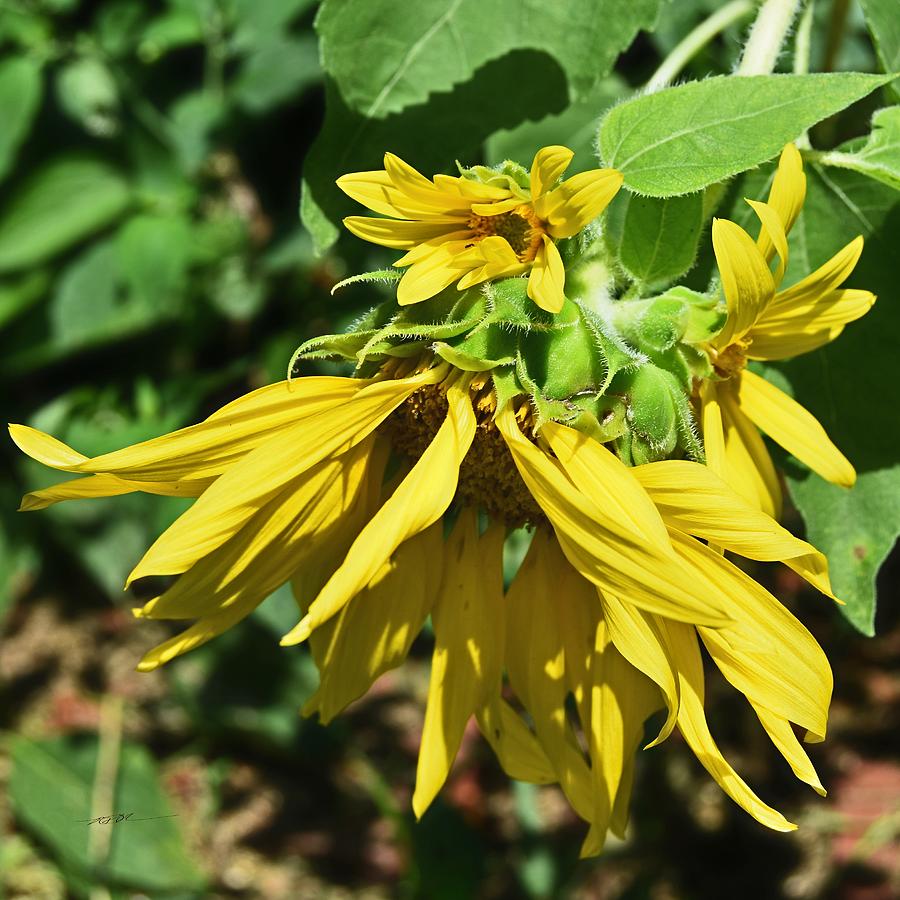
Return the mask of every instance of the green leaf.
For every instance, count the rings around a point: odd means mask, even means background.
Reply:
[[[12,195],[0,213],[0,272],[14,271],[40,263],[114,221],[128,206],[131,196],[128,184],[114,168],[96,159],[64,157],[43,165]]]
[[[317,41],[313,35],[307,34],[297,37],[277,35],[260,45],[243,63],[232,86],[236,102],[247,111],[258,114],[264,113],[295,96],[322,76],[319,64]]]
[[[189,221],[180,215],[141,215],[133,218],[122,227],[117,236],[117,247],[121,272],[133,300],[149,311],[155,311],[157,317],[177,311],[183,294],[193,235]]]
[[[204,879],[195,862],[186,853],[184,839],[160,783],[158,769],[150,753],[141,746],[125,743],[121,746],[116,783],[114,810],[91,810],[91,799],[98,753],[96,740],[63,739],[36,741],[17,736],[12,743],[12,766],[9,781],[10,796],[18,821],[52,850],[59,860],[85,878],[95,872],[101,883],[156,892],[203,889]],[[109,856],[95,868],[88,854],[90,828],[112,828]],[[118,824],[87,825],[91,815],[112,814],[134,812],[133,818]]]
[[[873,129],[864,145],[853,152],[832,151],[821,155],[819,161],[827,165],[851,169],[883,182],[896,190],[900,190],[900,105],[882,109],[876,112],[873,118]]]
[[[858,482],[850,491],[832,485],[795,465],[789,472],[790,492],[805,520],[810,541],[828,555],[835,593],[848,604],[840,610],[861,632],[873,634],[875,611],[875,575],[900,533],[900,421],[891,402],[888,388],[896,379],[896,350],[900,326],[900,310],[896,302],[896,235],[900,226],[900,195],[883,184],[853,172],[807,166],[808,186],[805,207],[791,234],[791,262],[785,282],[786,286],[816,268],[860,232],[867,241],[860,261],[847,285],[872,290],[880,297],[871,311],[824,348],[778,365],[794,396],[820,420],[829,435],[858,470]]]
[[[90,133],[100,137],[111,136],[117,130],[118,88],[110,70],[102,61],[94,57],[83,57],[67,64],[57,73],[56,88],[61,108]]]
[[[672,283],[693,265],[703,222],[703,201],[700,192],[684,196],[664,199],[633,196],[629,197],[619,254],[621,262],[627,271],[636,281],[649,286]]]
[[[3,124],[0,130],[0,181],[6,175],[13,163],[19,147],[27,135],[41,101],[42,88],[41,65],[34,59],[22,57],[12,57],[0,63],[0,108],[3,112]]]
[[[516,49],[537,49],[555,59],[564,72],[572,101],[590,93],[639,31],[652,27],[661,4],[659,0],[605,0],[587,5],[581,0],[491,0],[419,0],[412,8],[406,0],[367,0],[355,3],[344,0],[323,0],[316,22],[324,68],[334,79],[348,108],[370,118],[382,118],[424,101],[433,93],[446,91],[467,80],[484,64]]]
[[[887,73],[897,73],[900,69],[900,18],[895,0],[861,0],[866,21],[883,71]],[[895,84],[891,89],[895,96],[900,96]]]
[[[0,283],[0,328],[24,312],[42,299],[45,294],[49,279],[47,273],[39,270],[25,275],[13,281]]]
[[[220,95],[207,91],[197,91],[181,95],[169,108],[170,134],[177,158],[185,172],[192,173],[205,161],[210,152],[212,134],[225,117],[226,111],[225,103]]]
[[[845,108],[891,80],[892,76],[837,73],[804,75],[720,76],[637,97],[612,109],[600,125],[599,140],[601,154],[607,164],[623,172],[626,186],[635,192],[663,198],[693,192],[755,166],[776,156],[784,145],[821,120]]]

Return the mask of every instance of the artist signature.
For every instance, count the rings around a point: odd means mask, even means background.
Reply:
[[[133,818],[134,812],[100,816],[86,820],[75,820],[89,825],[97,824],[102,825],[116,824],[128,821],[145,821],[166,818],[177,817],[177,814],[138,818]]]

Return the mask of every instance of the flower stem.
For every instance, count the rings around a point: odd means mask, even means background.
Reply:
[[[765,0],[753,25],[739,65],[735,74],[745,76],[769,74],[774,70],[783,43],[802,0]]]
[[[752,0],[733,0],[698,25],[669,53],[647,83],[646,89],[648,93],[664,88],[676,78],[691,59],[713,39],[730,25],[750,13],[754,7]]]

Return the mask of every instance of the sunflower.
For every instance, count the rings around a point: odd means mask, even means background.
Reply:
[[[482,168],[475,170],[482,178],[435,175],[431,181],[390,152],[384,155],[384,170],[349,174],[338,179],[337,184],[347,195],[387,218],[349,216],[343,222],[356,236],[383,246],[408,251],[393,265],[408,268],[398,285],[397,300],[402,306],[428,299],[455,282],[460,290],[490,280],[528,273],[528,296],[543,309],[556,313],[563,307],[565,268],[555,241],[573,236],[601,214],[622,184],[622,174],[612,169],[593,169],[557,183],[575,155],[564,146],[547,146],[536,153],[529,175],[515,176]]]
[[[769,361],[788,358],[814,350],[835,339],[847,324],[865,315],[876,299],[870,291],[840,288],[853,270],[863,249],[863,237],[856,237],[818,269],[790,287],[778,291],[788,262],[787,237],[803,206],[806,185],[800,153],[792,143],[783,149],[767,202],[747,200],[762,224],[756,242],[734,221],[714,219],[712,239],[728,311],[726,326],[709,347],[717,378],[705,382],[700,393],[702,427],[708,463],[743,496],[778,518],[783,500],[777,474],[757,428],[827,481],[850,488],[856,480],[854,468],[828,437],[820,423],[806,409],[762,377],[746,368],[748,360]],[[778,261],[773,274],[769,266],[777,254]]]
[[[322,680],[303,711],[327,721],[368,690],[376,677],[401,663],[429,615],[435,643],[412,808],[420,817],[445,782],[468,722],[473,716],[510,776],[538,783],[558,782],[589,829],[582,853],[599,853],[608,832],[623,833],[636,755],[648,717],[663,709],[666,719],[651,746],[678,728],[703,765],[730,796],[764,825],[783,831],[795,827],[756,796],[726,761],[709,732],[703,710],[702,643],[727,680],[746,696],[768,734],[798,777],[821,792],[821,784],[790,723],[800,726],[811,741],[824,737],[832,682],[828,663],[813,637],[773,596],[704,541],[754,560],[782,560],[828,596],[831,592],[825,558],[740,497],[710,469],[689,460],[670,460],[629,468],[602,442],[559,421],[539,421],[529,396],[502,392],[493,373],[463,371],[430,354],[382,360],[368,378],[308,377],[273,384],[237,399],[196,425],[92,459],[26,425],[9,427],[21,450],[50,467],[82,476],[25,496],[22,509],[37,509],[63,500],[138,492],[196,497],[194,504],[157,539],[128,577],[177,576],[165,591],[134,612],[141,618],[193,621],[186,630],[148,652],[137,667],[146,672],[217,636],[245,617],[276,588],[290,580],[300,611],[299,621],[282,639],[283,646],[308,641]],[[509,531],[524,525],[531,529],[530,549],[505,594],[502,551]]]

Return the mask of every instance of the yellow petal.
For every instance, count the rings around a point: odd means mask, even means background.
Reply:
[[[377,677],[402,663],[431,609],[433,594],[440,582],[443,548],[442,524],[436,523],[400,546],[368,585],[339,614],[320,668],[322,678],[319,687],[304,713],[317,710],[323,725],[327,723],[350,703],[366,693]]]
[[[803,206],[806,190],[806,178],[803,172],[802,158],[795,145],[789,144],[783,149],[768,198],[768,205],[777,213],[785,233],[789,233]],[[762,229],[759,236],[758,247],[769,262],[776,251],[766,229]]]
[[[109,475],[92,475],[66,481],[49,487],[30,492],[23,497],[19,511],[32,511],[46,508],[56,503],[69,500],[118,496],[135,492],[142,492],[166,496],[197,497],[212,483],[212,479],[175,482],[146,482],[128,481]]]
[[[788,261],[788,247],[787,236],[781,219],[778,213],[774,208],[763,202],[746,199],[745,201],[752,207],[761,223],[761,231],[766,233],[769,242],[774,248],[779,257],[779,262],[774,277],[775,285],[780,284]]]
[[[527,295],[541,308],[551,313],[559,313],[565,301],[564,287],[565,283],[565,268],[558,250],[553,241],[545,233],[532,265],[527,287]]]
[[[656,617],[649,615],[609,593],[603,592],[600,596],[603,604],[604,618],[609,630],[609,636],[618,652],[636,669],[657,685],[668,709],[668,716],[656,738],[647,747],[654,747],[668,737],[676,722],[680,705],[680,688],[675,668],[665,638],[665,634],[658,626]]]
[[[475,417],[467,390],[454,386],[448,390],[448,415],[429,446],[394,493],[365,527],[354,542],[342,566],[337,570],[313,603],[306,615],[281,641],[284,646],[304,641],[314,629],[337,613],[353,597],[372,580],[384,564],[402,543],[430,526],[444,514],[456,491],[459,467],[471,444],[476,426]]]
[[[568,475],[580,490],[601,508],[615,509],[622,518],[629,521],[638,533],[666,550],[671,549],[665,526],[659,512],[637,476],[642,467],[628,468],[603,445],[583,433],[556,422],[546,422],[541,431],[542,436],[546,436],[554,453]]]
[[[723,478],[727,478],[727,462],[725,446],[725,434],[721,408],[719,400],[717,383],[712,380],[705,380],[701,383],[700,394],[701,409],[700,416],[701,429],[703,437],[706,462],[713,472]]]
[[[459,228],[460,220],[454,220],[444,223],[409,221],[360,216],[350,216],[343,219],[345,226],[356,236],[373,243],[396,249],[409,249],[424,241],[437,239],[450,234]]]
[[[623,181],[623,174],[613,169],[594,169],[571,177],[551,191],[536,199],[533,204],[536,215],[546,222],[551,237],[558,239],[572,237],[600,215],[618,191]]]
[[[740,338],[751,328],[770,302],[775,292],[775,284],[767,262],[749,235],[735,223],[725,219],[713,219],[712,240],[728,311],[728,317],[722,332],[715,339],[716,346],[723,347]]]
[[[146,604],[140,615],[153,618],[198,618],[210,615],[254,592],[259,602],[288,580],[309,555],[330,539],[332,529],[343,527],[343,520],[358,502],[365,485],[372,447],[371,436],[337,459],[327,459],[293,481],[261,508],[235,536],[192,566],[161,596]]]
[[[773,332],[766,330],[763,334],[763,329],[755,329],[753,340],[748,352],[748,358],[761,361],[789,359],[815,350],[835,340],[843,331],[843,326],[838,326],[833,328],[815,331],[793,331]]]
[[[516,712],[498,695],[482,707],[477,714],[479,729],[492,747],[504,771],[513,779],[538,784],[548,784],[556,781],[556,773],[534,734]]]
[[[468,201],[480,201],[484,202],[495,201],[502,201],[510,196],[510,190],[494,185],[489,185],[472,179],[442,174],[436,174],[433,179],[435,186],[448,192],[457,193]]]
[[[720,388],[719,393],[725,431],[725,446],[726,458],[724,479],[739,495],[774,519],[780,519],[783,499],[780,482],[767,448],[756,427],[741,410],[735,395],[735,379]]]
[[[414,219],[426,221],[443,221],[449,218],[464,216],[468,213],[468,205],[461,197],[436,192],[432,195],[423,196],[419,194],[412,196],[405,191],[397,188],[386,171],[370,171],[344,175],[337,180],[336,184],[345,194],[378,214],[401,219]]]
[[[841,285],[851,274],[862,252],[864,242],[862,236],[858,236],[839,251],[834,256],[812,273],[790,287],[779,292],[767,311],[767,315],[778,316],[784,311],[788,311],[798,306],[802,308],[808,304],[814,303]],[[767,317],[762,317],[760,324],[765,323]]]
[[[734,623],[714,630],[700,626],[698,630],[714,661],[731,684],[753,701],[820,736],[824,736],[832,687],[832,675],[827,659],[814,638],[795,617],[764,588],[734,565],[695,539],[673,532],[673,539],[680,554],[719,585],[720,589],[729,599]]]
[[[201,423],[128,447],[89,459],[73,451],[60,442],[33,429],[17,425],[10,426],[11,434],[22,450],[45,465],[71,472],[114,474],[129,480],[171,482],[189,479],[202,479],[219,475],[248,453],[283,430],[352,399],[369,382],[350,378],[312,377],[277,383],[250,393],[224,406]]]
[[[773,519],[743,499],[709,468],[686,460],[669,460],[635,467],[632,471],[670,527],[703,539],[747,558],[763,561],[783,561],[792,567],[822,592],[832,597],[826,558],[811,545],[793,536]]]
[[[341,404],[312,416],[264,441],[225,473],[154,543],[129,577],[129,582],[149,574],[179,574],[221,545],[245,525],[257,510],[281,491],[293,480],[333,453],[346,451],[366,437],[407,397],[422,386],[440,381],[446,370],[437,368],[406,379],[373,383],[357,393],[349,403]]]
[[[426,256],[419,259],[409,267],[398,285],[397,294],[397,302],[401,305],[409,305],[431,298],[460,278],[463,273],[455,263],[465,244],[457,240],[435,246]]]
[[[851,464],[831,441],[818,421],[802,406],[763,378],[749,371],[744,371],[741,376],[738,397],[741,410],[761,429],[786,450],[827,481],[849,488],[855,483],[856,474]]]
[[[503,526],[494,526],[479,539],[477,512],[472,506],[461,511],[447,545],[444,575],[432,616],[435,636],[435,646],[412,805],[417,818],[421,817],[444,783],[457,752],[468,720],[498,692],[502,672],[504,625],[502,558]]]
[[[611,510],[601,509],[578,491],[555,462],[522,435],[510,408],[506,407],[496,418],[497,426],[512,454],[514,462],[527,487],[550,520],[564,553],[576,570],[604,591],[626,597],[638,606],[681,620],[715,624],[727,619],[719,598],[710,596],[702,583],[698,585],[690,572],[681,568],[676,556],[665,553],[637,532]]]
[[[552,145],[540,149],[534,156],[530,172],[530,188],[532,199],[540,197],[553,187],[571,162],[575,152],[566,147],[558,145]]]
[[[761,723],[772,741],[789,764],[797,778],[813,787],[821,796],[825,796],[826,792],[809,757],[796,736],[789,722],[757,704],[751,703]]]
[[[680,681],[681,702],[678,721],[679,730],[703,766],[730,797],[762,824],[777,831],[794,831],[797,827],[789,822],[778,812],[761,801],[724,758],[709,731],[703,710],[704,696],[704,680],[702,662],[694,630],[687,626],[672,622],[662,622],[661,627],[667,630]]]
[[[531,717],[538,740],[554,768],[557,779],[568,797],[584,797],[590,793],[591,780],[585,761],[580,755],[568,753],[569,727],[565,704],[567,692],[565,652],[555,598],[556,572],[552,567],[550,544],[556,542],[543,528],[535,532],[529,551],[506,595],[506,648],[505,661],[511,687]]]

